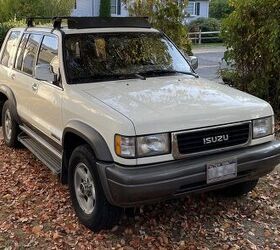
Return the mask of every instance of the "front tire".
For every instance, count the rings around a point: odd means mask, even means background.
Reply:
[[[258,183],[259,179],[255,179],[257,180],[253,180],[241,183],[235,184],[235,185],[224,188],[217,191],[220,194],[224,196],[231,197],[238,197],[246,195],[256,187]]]
[[[17,140],[20,130],[18,125],[12,114],[9,101],[6,101],[3,106],[2,113],[2,125],[3,135],[5,143],[8,147],[15,148],[17,148],[19,145],[19,141]]]
[[[96,167],[96,162],[91,148],[87,145],[81,145],[74,150],[69,161],[69,173],[68,177],[71,200],[76,213],[81,223],[93,231],[98,231],[104,229],[110,229],[118,223],[121,215],[122,209],[111,205],[107,200],[102,187]]]

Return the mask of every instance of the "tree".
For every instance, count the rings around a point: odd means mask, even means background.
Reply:
[[[129,12],[130,16],[145,16],[149,17],[150,23],[156,28],[163,31],[165,33],[175,42],[177,46],[185,52],[191,55],[191,42],[188,38],[188,30],[186,25],[184,25],[185,19],[186,17],[185,10],[188,4],[188,0],[183,0],[178,3],[177,1],[169,0],[163,0],[165,1],[157,0],[126,0],[125,2]]]
[[[101,0],[100,3],[100,17],[110,17],[111,15],[111,0]]]
[[[211,0],[210,3],[209,9],[209,13],[210,17],[220,19],[227,17],[233,11],[233,7],[229,4],[229,0]]]
[[[23,19],[30,16],[65,16],[70,14],[74,6],[74,0],[47,0],[49,1],[41,0],[0,0],[0,22],[4,22],[16,19]]]
[[[234,85],[242,90],[246,91],[270,102],[276,111],[280,111],[280,45],[279,41],[280,35],[280,1],[270,0],[231,0],[235,10],[223,21],[222,28],[222,36],[227,49],[225,56],[226,61],[233,65],[231,72],[226,72],[227,76],[231,75],[232,81]]]

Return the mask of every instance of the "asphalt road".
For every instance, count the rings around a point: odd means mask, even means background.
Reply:
[[[210,80],[221,81],[222,81],[218,74],[217,74],[224,55],[225,47],[221,46],[217,46],[219,47],[212,47],[194,48],[193,50],[194,56],[197,56],[199,60],[199,66],[197,70],[196,70],[200,77],[205,78]]]

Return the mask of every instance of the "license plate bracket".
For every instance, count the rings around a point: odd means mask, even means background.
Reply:
[[[225,180],[232,179],[237,177],[237,160],[235,159],[230,159],[228,160],[223,160],[219,162],[208,163],[207,166],[206,170],[207,178],[207,184],[210,184],[223,181]]]

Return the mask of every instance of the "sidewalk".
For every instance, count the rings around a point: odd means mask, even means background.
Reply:
[[[204,45],[200,46],[202,47],[198,46],[194,46],[192,50],[193,54],[210,53],[224,53],[226,49],[226,47],[221,45],[214,46],[208,45],[210,46]]]

